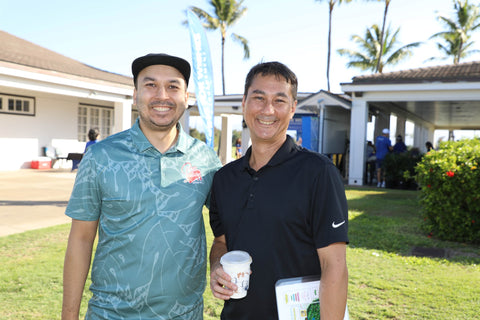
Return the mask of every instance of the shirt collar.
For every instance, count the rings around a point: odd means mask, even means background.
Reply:
[[[133,143],[138,149],[141,152],[145,152],[151,148],[156,150],[152,144],[148,140],[140,128],[139,123],[139,117],[135,122],[130,131]],[[178,151],[184,153],[185,153],[188,148],[188,141],[186,133],[183,130],[183,128],[180,123],[177,123],[176,127],[179,133],[178,138],[176,142],[166,153],[170,153]]]
[[[298,151],[298,147],[292,138],[288,134],[286,140],[269,161],[265,167],[278,165],[288,160]],[[252,147],[249,147],[245,155],[242,159],[242,168],[245,169],[250,170],[249,160],[251,155],[251,151]]]
[[[188,136],[184,131],[182,126],[179,121],[176,126],[179,134],[178,133],[178,138],[176,143],[167,151],[167,153],[171,152],[175,152],[178,151],[185,154],[188,148],[188,142],[189,144],[188,137]]]

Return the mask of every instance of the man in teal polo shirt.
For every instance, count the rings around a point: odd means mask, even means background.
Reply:
[[[203,205],[207,203],[213,176],[221,164],[213,150],[185,133],[178,121],[187,107],[187,89],[191,66],[183,59],[163,54],[150,54],[136,59],[132,65],[135,87],[133,97],[140,116],[132,128],[109,137],[90,147],[82,160],[66,213],[73,219],[65,259],[62,319],[78,319],[81,299],[90,264],[94,241],[98,230],[98,242],[91,272],[92,283],[90,289],[94,296],[90,299],[85,319],[203,319],[203,294],[205,287],[206,259],[205,233],[202,214]]]

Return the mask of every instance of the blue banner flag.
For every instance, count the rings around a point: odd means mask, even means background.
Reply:
[[[205,32],[198,17],[192,11],[188,10],[187,13],[191,44],[192,55],[193,75],[194,80],[197,105],[204,125],[206,140],[206,144],[213,149],[214,145],[214,95],[213,74],[209,47]]]

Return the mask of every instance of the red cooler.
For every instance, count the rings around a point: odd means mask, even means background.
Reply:
[[[50,169],[51,167],[51,159],[48,157],[40,157],[31,161],[31,168],[34,169]]]

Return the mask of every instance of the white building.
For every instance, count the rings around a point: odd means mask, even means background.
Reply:
[[[42,155],[45,147],[55,148],[58,156],[64,157],[71,152],[83,152],[88,130],[93,127],[99,128],[103,137],[130,127],[132,122],[132,103],[133,85],[132,78],[107,72],[89,66],[46,49],[2,31],[0,31],[0,112],[0,170],[12,170],[30,167],[31,161]]]
[[[425,141],[433,142],[434,130],[448,130],[452,133],[456,129],[464,129],[476,130],[480,129],[480,61],[459,64],[415,69],[358,77],[354,77],[351,83],[341,83],[342,90],[352,96],[349,175],[348,181],[349,185],[362,185],[365,167],[364,155],[366,148],[367,123],[375,116],[374,137],[378,136],[383,128],[389,128],[395,125],[395,132],[391,132],[391,138],[399,134],[405,137],[406,120],[414,123],[413,146],[425,153]],[[391,115],[395,115],[396,123],[390,123]]]
[[[0,149],[2,153],[0,160],[0,170],[14,170],[31,167],[31,162],[48,153],[49,157],[62,159],[55,162],[55,167],[68,167],[72,165],[64,160],[69,153],[83,153],[89,128],[99,128],[102,137],[130,128],[138,114],[132,107],[133,82],[132,77],[115,74],[89,66],[4,32],[0,30],[0,40],[2,44],[0,48]],[[332,132],[329,128],[337,121],[338,112],[333,111],[336,105],[341,106],[344,136],[348,134],[350,100],[321,91],[315,94],[307,93],[299,93],[298,114],[320,116],[320,110],[325,121],[325,138],[321,144],[327,150]],[[215,116],[222,116],[222,137],[219,155],[223,163],[231,161],[231,142],[232,122],[229,115],[242,113],[241,106],[242,95],[215,96]],[[182,120],[184,127],[188,129],[189,115],[198,115],[198,110],[194,106],[189,108]],[[248,145],[249,138],[247,128],[242,139]],[[194,94],[188,104],[195,105]],[[249,146],[245,145],[244,150]]]

